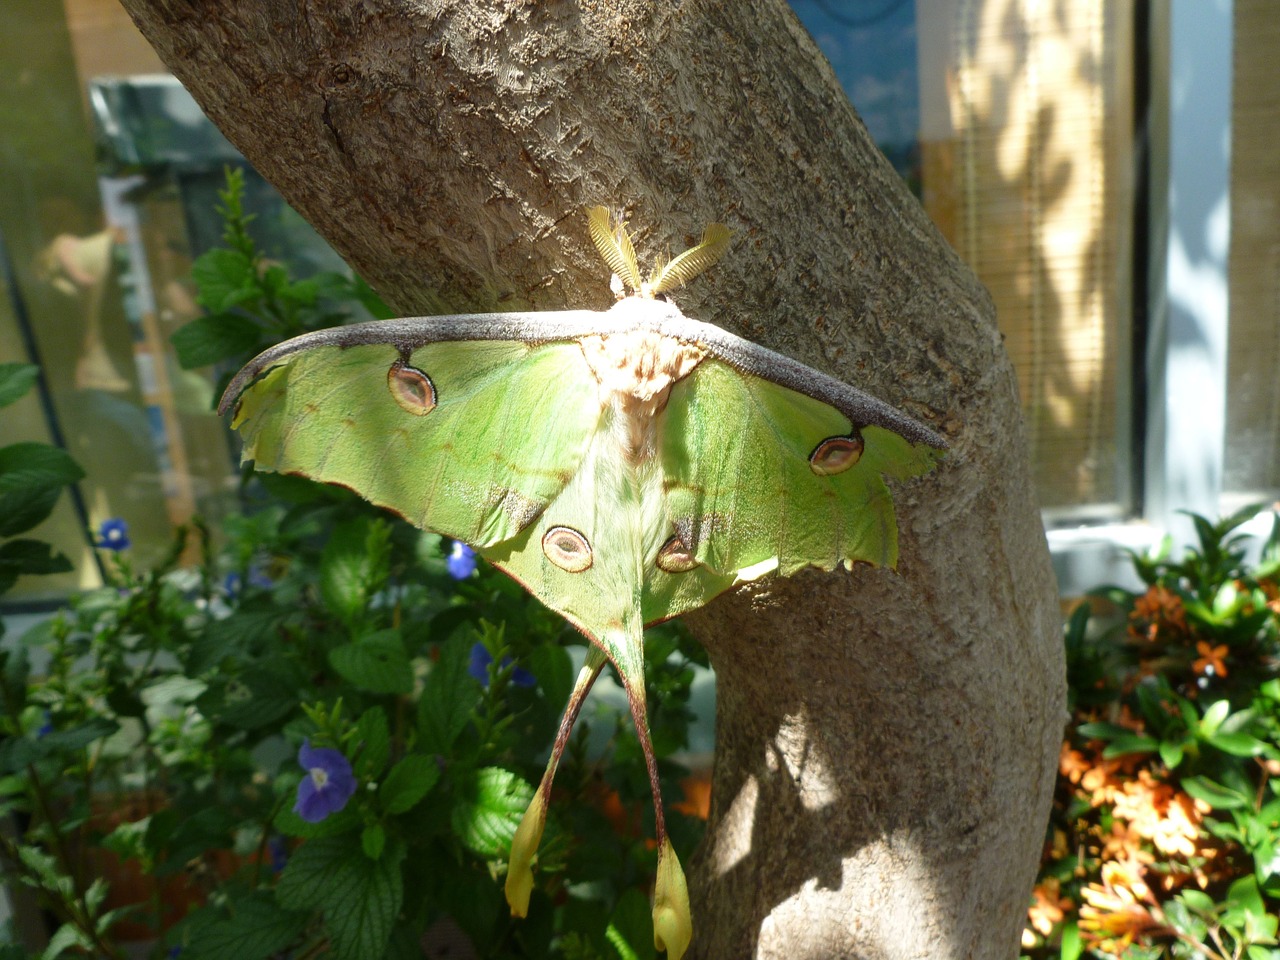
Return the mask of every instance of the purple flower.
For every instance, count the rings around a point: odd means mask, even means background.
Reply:
[[[297,799],[294,810],[304,821],[318,823],[330,815],[343,809],[356,790],[357,784],[350,763],[340,751],[329,748],[311,748],[309,740],[305,740],[298,753],[299,764],[308,772],[299,785]]]
[[[270,589],[273,585],[272,579],[263,572],[255,565],[251,565],[248,570],[247,586],[263,589]],[[241,575],[237,570],[228,573],[224,579],[223,586],[224,591],[230,598],[241,594],[244,588],[244,582]]]
[[[102,522],[98,531],[98,539],[95,543],[96,547],[113,551],[120,551],[128,548],[131,544],[128,534],[128,527],[124,520],[119,518],[110,518]]]
[[[489,667],[493,660],[492,655],[482,642],[478,641],[471,647],[468,673],[483,686],[487,687],[489,683]],[[523,668],[516,666],[512,671],[510,679],[514,685],[524,687],[532,687],[536,685],[536,678],[529,672]],[[500,667],[505,668],[513,663],[512,659],[508,656],[503,658]]]
[[[49,711],[46,710],[41,712],[43,721],[41,725],[35,732],[36,738],[39,739],[53,732],[54,728]]]
[[[289,851],[288,841],[281,835],[274,834],[269,838],[267,846],[273,873],[278,874],[283,870],[287,862]]]
[[[449,574],[454,578],[458,580],[466,579],[475,571],[477,564],[475,553],[469,545],[455,539],[446,563]]]

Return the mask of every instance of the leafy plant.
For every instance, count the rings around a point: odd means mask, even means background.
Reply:
[[[1179,559],[1171,558],[1168,540],[1158,552],[1131,558],[1146,591],[1102,590],[1074,611],[1065,630],[1072,722],[1063,748],[1048,841],[1023,943],[1028,957],[1204,958],[1208,960],[1279,960],[1277,904],[1280,900],[1280,578],[1280,516],[1256,563],[1247,561],[1247,539],[1239,529],[1264,509],[1252,506],[1216,523],[1193,515],[1199,543]],[[1097,618],[1092,608],[1108,605],[1116,614]]]
[[[21,536],[45,520],[52,512],[62,489],[84,477],[83,469],[61,448],[33,442],[23,442],[0,447],[0,595],[8,591],[20,575],[42,575],[69,571],[72,567],[69,560],[41,541]],[[40,372],[35,365],[20,363],[0,363],[0,409],[19,400],[36,382]],[[5,627],[0,621],[0,637]]]
[[[81,597],[22,639],[25,648],[45,653],[49,665],[34,677],[20,654],[5,663],[0,802],[23,826],[0,850],[10,881],[28,885],[61,924],[44,957],[73,952],[120,957],[130,936],[157,938],[151,955],[258,960],[273,956],[363,958],[420,956],[423,934],[464,936],[481,956],[653,957],[646,889],[657,859],[638,827],[649,806],[644,758],[623,710],[600,706],[580,723],[563,761],[527,921],[511,922],[501,891],[510,841],[547,757],[585,640],[507,578],[467,557],[464,548],[418,530],[342,490],[287,476],[245,477],[243,513],[227,518],[215,539],[201,523],[180,531],[169,557],[153,570],[133,569],[123,527],[99,532],[110,583]],[[364,285],[333,276],[297,281],[263,259],[251,240],[235,175],[222,195],[226,245],[196,262],[202,302],[211,313],[174,338],[185,363],[240,362],[276,338],[326,325],[376,303]],[[652,631],[646,678],[650,698],[663,704],[651,720],[665,786],[676,792],[686,771],[670,759],[687,743],[692,665],[706,660],[682,632],[673,627]],[[668,822],[676,847],[691,853],[701,822],[675,811]],[[190,543],[202,560],[194,570],[176,565]]]

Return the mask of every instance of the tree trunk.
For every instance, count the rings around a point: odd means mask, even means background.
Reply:
[[[676,298],[688,315],[718,324],[848,380],[936,427],[954,442],[950,456],[931,477],[895,489],[902,547],[899,567],[771,580],[722,598],[689,620],[709,651],[718,676],[717,747],[711,824],[693,874],[696,957],[1007,958],[1015,957],[1046,818],[1065,712],[1057,597],[1029,475],[1014,381],[986,293],[950,250],[870,140],[825,60],[782,0],[716,4],[705,0],[418,0],[123,0],[145,34],[230,140],[393,306],[404,314],[609,306],[608,274],[590,246],[583,209],[591,204],[625,205],[632,214],[642,260],[692,244],[706,222],[720,219],[736,231],[730,255]]]

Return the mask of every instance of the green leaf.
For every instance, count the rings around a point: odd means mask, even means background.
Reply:
[[[73,567],[69,559],[61,553],[54,553],[52,546],[45,542],[32,539],[13,539],[0,546],[0,573],[11,571],[16,574],[41,575],[71,571]]]
[[[1182,780],[1181,785],[1189,795],[1206,803],[1214,809],[1237,809],[1253,805],[1251,797],[1228,788],[1205,777],[1189,777]]]
[[[392,815],[406,812],[416,805],[437,782],[440,775],[440,768],[433,759],[421,754],[409,754],[394,766],[380,788],[379,795],[384,810]]]
[[[386,714],[381,707],[372,707],[361,716],[356,727],[357,769],[364,778],[373,779],[380,775],[388,759],[390,750],[390,735]]]
[[[113,734],[119,729],[119,725],[113,721],[102,718],[96,718],[69,730],[52,732],[38,739],[31,739],[24,737],[11,737],[0,742],[0,772],[11,772],[54,754],[79,750],[98,740]]]
[[[567,702],[572,688],[574,677],[572,662],[567,650],[557,644],[541,644],[532,650],[528,660],[529,666],[547,700],[558,707]]]
[[[376,862],[364,855],[362,845],[353,845],[354,837],[349,836],[309,840],[296,851],[283,871],[276,892],[280,906],[292,910],[322,910],[335,960],[375,960],[383,955],[403,899],[403,883],[400,866],[405,854],[404,845],[396,841],[389,844]]]
[[[1065,923],[1062,929],[1061,937],[1060,960],[1078,960],[1082,951],[1082,942],[1077,924],[1073,919]]]
[[[36,365],[23,363],[2,363],[0,367],[0,408],[11,404],[25,394],[36,381],[40,370]]]
[[[361,689],[374,693],[408,694],[413,688],[412,670],[398,631],[391,629],[377,632],[354,642],[332,649],[329,653],[330,664],[344,678]]]
[[[623,894],[610,918],[606,931],[606,938],[621,960],[652,960],[656,955],[650,905],[647,898],[633,887]]]
[[[352,624],[363,615],[366,605],[385,577],[388,554],[390,525],[382,521],[371,521],[361,517],[336,525],[324,548],[320,564],[320,591],[325,604],[342,618],[345,623]]]
[[[236,314],[216,313],[191,320],[172,335],[171,340],[181,367],[189,370],[241,357],[255,350],[262,340],[263,328],[250,318]]]
[[[1131,736],[1134,732],[1130,729],[1110,722],[1090,722],[1078,726],[1077,730],[1080,735],[1090,739],[1112,740],[1121,737]]]
[[[1269,877],[1280,874],[1280,850],[1269,836],[1257,843],[1252,850],[1255,866],[1255,874],[1260,882],[1265,882]]]
[[[533,787],[513,773],[497,767],[485,767],[475,772],[473,776],[459,784],[451,821],[454,832],[464,846],[483,857],[499,857],[508,854],[513,836],[533,795]]]
[[[259,662],[253,670],[248,671],[222,689],[212,688],[199,698],[199,705],[202,712],[217,722],[245,730],[257,729],[277,722],[296,710],[305,694],[306,683],[295,664],[276,658]]]
[[[242,900],[234,901],[231,917],[200,927],[194,932],[190,945],[181,955],[192,960],[263,960],[285,949],[301,936],[309,918],[308,913],[282,910],[270,892],[259,890]]]
[[[1212,606],[1214,613],[1220,620],[1236,612],[1248,599],[1248,594],[1244,593],[1237,589],[1234,581],[1229,581],[1221,586],[1214,597]]]
[[[1159,752],[1162,760],[1167,768],[1171,770],[1176,769],[1181,763],[1184,757],[1184,744],[1180,742],[1162,741],[1159,746]]]
[[[54,960],[73,947],[77,947],[92,952],[93,945],[89,938],[72,923],[65,923],[51,936],[44,951],[40,956],[41,960]]]
[[[166,677],[142,689],[139,694],[140,701],[147,706],[185,705],[191,703],[204,693],[208,685],[202,681],[175,674]]]
[[[377,861],[382,855],[386,842],[386,833],[381,824],[374,823],[365,827],[361,835],[362,850],[369,859]]]
[[[319,838],[336,837],[351,833],[360,827],[361,821],[354,806],[350,805],[318,822],[311,822],[304,820],[289,806],[282,808],[273,821],[276,828],[285,835],[310,840]]]
[[[197,303],[213,313],[224,311],[256,295],[255,265],[248,255],[240,251],[223,248],[214,248],[199,256],[192,266],[192,276],[198,290]]]
[[[1208,743],[1218,749],[1235,756],[1255,756],[1261,754],[1265,748],[1265,744],[1251,736],[1240,733],[1220,733],[1206,737]]]
[[[1228,715],[1230,708],[1230,702],[1224,699],[1215,702],[1206,709],[1199,725],[1199,731],[1202,736],[1209,737],[1216,732]]]
[[[389,319],[395,317],[396,313],[388,307],[385,303],[361,277],[357,276],[353,281],[355,297],[374,319]]]
[[[439,658],[428,675],[420,702],[418,722],[422,749],[428,753],[447,754],[459,735],[466,726],[481,693],[480,685],[469,675],[467,670],[472,639],[457,635],[441,647]]]
[[[1164,908],[1166,921],[1172,928],[1193,941],[1199,941],[1206,934],[1206,926],[1202,918],[1190,910],[1185,903],[1175,898],[1165,903]]]
[[[1214,899],[1200,890],[1183,890],[1176,897],[1188,906],[1188,908],[1197,913],[1212,917],[1216,907]]]
[[[1128,754],[1143,753],[1150,753],[1156,751],[1159,745],[1154,737],[1130,734],[1113,739],[1103,752],[1103,758],[1108,759]]]
[[[1222,913],[1223,924],[1243,929],[1244,939],[1248,941],[1271,941],[1275,934],[1280,920],[1267,912],[1256,877],[1249,875],[1235,880],[1228,889],[1226,899],[1227,909]]]
[[[32,528],[49,516],[63,487],[82,479],[84,472],[69,454],[61,449],[38,443],[25,442],[0,447],[0,536],[9,537]]]

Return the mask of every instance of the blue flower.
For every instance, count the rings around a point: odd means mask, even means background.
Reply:
[[[42,711],[42,724],[35,732],[36,738],[39,739],[53,732],[54,728],[49,711]]]
[[[487,687],[489,683],[489,667],[493,660],[492,655],[482,642],[478,641],[471,647],[468,673],[483,686]],[[512,671],[510,679],[514,685],[524,687],[532,687],[536,685],[536,678],[528,671],[523,668],[516,666]],[[504,657],[501,663],[501,668],[505,668],[512,663],[512,658]]]
[[[124,520],[119,518],[110,518],[102,522],[98,531],[98,539],[95,543],[96,547],[113,551],[120,551],[128,548],[131,544],[128,534],[128,527]]]
[[[298,761],[308,775],[299,783],[297,801],[293,810],[304,820],[311,823],[317,823],[344,808],[356,790],[357,784],[350,763],[340,751],[328,748],[311,748],[309,740],[305,740],[298,753]]]
[[[460,541],[454,540],[449,556],[446,562],[448,571],[451,576],[458,580],[466,579],[475,571],[477,564],[476,556],[471,547]]]

